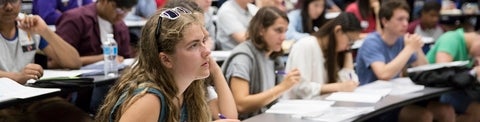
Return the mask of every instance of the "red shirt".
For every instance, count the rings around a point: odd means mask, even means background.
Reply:
[[[96,6],[96,2],[88,5],[73,9],[66,12],[59,18],[56,24],[56,33],[68,43],[74,47],[79,52],[80,56],[85,56],[98,55],[103,53],[101,46],[100,32],[98,22]],[[115,23],[112,23],[113,29],[113,34],[118,46],[118,55],[128,58],[132,57],[130,45],[130,37],[129,33],[128,28],[123,21],[119,21]]]
[[[357,18],[360,22],[361,24],[366,22],[368,23],[368,27],[363,30],[362,33],[368,33],[376,31],[376,21],[374,15],[372,15],[366,19],[362,18],[361,14],[360,13],[360,9],[359,11],[357,2],[354,2],[347,6],[346,10],[344,11],[351,13],[353,13]]]

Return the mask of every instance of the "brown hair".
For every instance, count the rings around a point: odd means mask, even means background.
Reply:
[[[109,114],[112,111],[113,107],[121,95],[126,92],[126,100],[119,108],[115,115],[114,121],[118,121],[123,112],[136,100],[145,94],[145,92],[136,95],[132,95],[133,91],[138,88],[140,84],[146,84],[145,87],[158,89],[164,96],[166,103],[160,103],[167,106],[169,111],[166,114],[166,120],[170,122],[175,122],[179,121],[180,113],[180,108],[174,105],[173,100],[177,99],[178,88],[174,80],[173,75],[160,61],[158,53],[163,52],[169,55],[175,54],[175,47],[183,37],[188,35],[183,35],[184,30],[189,26],[196,24],[201,25],[200,20],[196,17],[198,15],[181,13],[178,19],[172,20],[165,18],[159,17],[162,11],[157,11],[157,13],[148,20],[146,24],[142,29],[142,35],[139,44],[139,52],[136,65],[130,70],[125,73],[110,90],[103,104],[96,117],[96,121],[108,121],[110,117]],[[183,93],[184,104],[186,107],[188,116],[187,121],[211,121],[210,113],[205,99],[205,95],[203,87],[203,80],[192,81],[190,86]],[[159,23],[160,35],[156,38],[156,30]]]
[[[318,38],[327,37],[328,40],[319,40],[322,41],[328,41],[327,45],[322,45],[322,51],[326,60],[324,64],[327,70],[327,77],[328,83],[333,83],[337,81],[337,75],[336,75],[340,68],[343,67],[345,61],[345,57],[347,52],[342,52],[338,53],[336,50],[337,46],[337,41],[335,38],[335,34],[336,33],[332,32],[335,28],[337,26],[341,26],[341,30],[345,33],[350,32],[359,32],[363,29],[362,28],[358,20],[355,16],[355,14],[342,12],[341,14],[334,19],[329,21],[323,26],[315,33],[313,35]]]
[[[262,35],[260,35],[260,31],[272,26],[277,18],[281,18],[287,21],[288,22],[289,21],[287,16],[286,13],[275,7],[271,6],[267,7],[264,7],[260,9],[252,19],[248,27],[247,34],[247,39],[251,40],[254,46],[260,50],[262,51],[266,51],[268,50],[268,46],[264,39]],[[278,52],[273,52],[270,57],[272,59],[282,55],[283,54],[283,50]]]
[[[379,15],[380,20],[384,18],[387,20],[390,20],[393,15],[394,11],[397,9],[401,9],[407,11],[407,13],[410,13],[410,8],[407,3],[403,0],[388,0],[382,3],[380,8]],[[382,27],[383,29],[383,23],[381,23]]]

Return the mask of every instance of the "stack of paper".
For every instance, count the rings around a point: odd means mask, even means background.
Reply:
[[[412,82],[410,78],[396,78],[398,79],[393,79],[389,81],[386,81],[380,80],[361,86],[356,89],[355,92],[358,90],[359,91],[367,91],[376,92],[376,94],[384,94],[385,91],[390,90],[391,92],[386,93],[389,95],[401,95],[411,93],[425,89],[423,85],[417,85]]]
[[[302,116],[307,116],[315,114],[321,113],[331,107],[334,103],[334,101],[311,100],[310,100],[282,100],[277,103],[271,107],[266,112],[266,113],[285,114],[295,115]]]
[[[383,96],[382,95],[365,93],[353,92],[336,92],[334,93],[333,93],[326,98],[326,100],[339,101],[355,102],[370,103],[375,103],[379,101]]]
[[[372,107],[333,107],[329,109],[322,114],[316,117],[308,118],[307,119],[318,121],[331,122],[339,122],[350,121],[356,118],[360,115],[373,111],[375,109]]]
[[[36,96],[53,92],[60,91],[60,89],[56,88],[37,88],[24,86],[10,79],[6,78],[0,78],[0,101],[2,101],[19,98],[22,99],[23,99]]]

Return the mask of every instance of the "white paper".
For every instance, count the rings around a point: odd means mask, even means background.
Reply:
[[[78,76],[84,73],[94,72],[97,70],[44,70],[44,73],[43,76],[39,79],[59,78],[57,77],[73,77]]]
[[[22,99],[36,96],[40,95],[57,91],[61,91],[60,90],[59,88],[36,88],[32,87],[24,86],[10,79],[6,78],[0,78],[0,101],[15,98],[20,98]]]
[[[219,61],[223,61],[225,60],[230,56],[231,52],[232,51],[212,51],[211,56],[215,59],[213,60]]]
[[[354,41],[353,46],[352,44],[351,49],[358,49],[363,45],[364,41],[363,38],[362,40],[358,40]]]
[[[308,119],[317,121],[332,122],[342,122],[352,120],[360,115],[373,111],[374,111],[374,108],[372,107],[331,107],[331,108],[327,110],[322,114],[319,116],[311,118],[308,118]]]
[[[429,64],[415,67],[411,68],[409,68],[408,67],[407,72],[411,73],[409,72],[412,72],[425,71],[437,69],[445,67],[451,67],[460,66],[464,66],[468,64],[470,62],[468,61],[456,61],[454,62],[443,63]]]
[[[334,93],[333,93],[326,98],[326,100],[339,101],[355,102],[368,103],[375,103],[379,101],[383,96],[382,95],[365,93],[351,92],[336,92]]]
[[[132,21],[130,20],[124,20],[125,24],[129,27],[142,27],[146,24],[147,20]]]
[[[376,94],[385,94],[385,93],[389,95],[401,95],[411,93],[422,90],[425,88],[423,85],[417,85],[413,83],[410,78],[398,78],[388,81],[379,80],[359,87],[354,91],[357,92],[357,90],[361,92]],[[389,90],[391,91],[387,93],[388,89]]]
[[[311,100],[310,100],[282,100],[275,104],[266,111],[266,113],[285,114],[295,115],[302,116],[308,116],[317,113],[321,113],[327,109],[331,107],[330,106],[334,104],[334,101]]]
[[[328,12],[325,14],[325,18],[328,19],[333,19],[337,17],[341,12]]]
[[[430,37],[429,37],[423,36],[425,37],[421,37],[421,41],[422,40],[424,44],[430,44],[435,42],[434,38]]]

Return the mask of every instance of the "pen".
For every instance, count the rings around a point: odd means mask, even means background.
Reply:
[[[227,119],[225,116],[220,113],[218,113],[219,118],[222,119]]]
[[[275,73],[279,75],[285,75],[287,73],[283,70],[276,70]]]
[[[353,80],[352,75],[352,73],[349,73],[349,76],[350,80]]]

